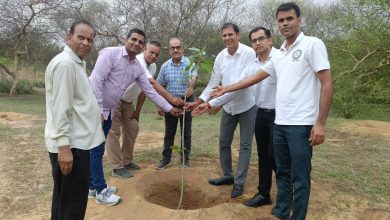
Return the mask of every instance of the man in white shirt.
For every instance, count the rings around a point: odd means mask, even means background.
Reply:
[[[213,185],[229,185],[234,183],[233,189],[230,197],[235,198],[242,195],[249,165],[251,155],[253,135],[256,113],[257,108],[255,104],[254,96],[249,89],[244,90],[237,92],[235,96],[226,95],[212,100],[207,103],[211,96],[212,89],[222,81],[222,85],[229,85],[239,80],[244,69],[256,59],[256,55],[253,49],[239,42],[240,34],[237,24],[227,23],[222,26],[222,38],[226,48],[220,52],[216,58],[213,71],[209,83],[195,103],[189,103],[186,108],[190,110],[198,106],[198,109],[193,112],[196,116],[199,109],[205,110],[217,107],[223,104],[223,109],[221,118],[219,143],[220,161],[223,172],[223,177],[209,180],[209,183]],[[231,145],[237,124],[240,124],[240,140],[239,155],[236,176],[233,178],[231,151]]]
[[[275,117],[276,77],[269,77],[256,85],[252,86],[256,101],[256,104],[258,108],[256,117],[255,132],[257,147],[258,159],[258,172],[259,176],[258,193],[251,199],[244,202],[244,205],[251,207],[257,207],[271,204],[270,192],[272,184],[272,173],[276,167],[274,156],[273,144],[272,140],[273,136],[273,128]],[[252,47],[256,52],[257,58],[252,64],[245,69],[244,74],[244,78],[253,75],[259,69],[270,59],[278,54],[280,51],[272,46],[272,39],[270,30],[263,27],[256,27],[249,32],[249,37]]]
[[[139,118],[142,107],[146,97],[136,82],[133,82],[126,90],[122,96],[120,101],[112,111],[112,125],[107,137],[106,144],[107,152],[109,161],[113,170],[111,175],[121,178],[128,178],[134,175],[128,170],[137,170],[141,168],[133,161],[133,153],[135,141],[139,131]],[[146,75],[155,90],[171,103],[180,105],[184,104],[182,100],[174,97],[161,86],[153,77],[155,75],[157,67],[155,63],[159,58],[161,47],[160,43],[156,41],[149,41],[146,45],[144,52],[136,56],[137,59],[143,68]],[[122,132],[122,148],[120,145],[119,140]],[[135,108],[134,106],[135,100],[137,103]]]
[[[274,151],[277,169],[276,174],[277,192],[276,205],[272,211],[273,217],[270,219],[290,219],[297,220],[306,219],[311,185],[310,179],[311,167],[312,147],[325,142],[325,126],[329,111],[333,94],[333,85],[329,62],[325,45],[320,39],[304,35],[300,30],[301,20],[299,7],[294,2],[288,2],[280,5],[277,9],[276,14],[279,30],[286,39],[280,48],[281,54],[272,58],[254,75],[242,81],[226,87],[219,87],[212,93],[216,96],[250,86],[270,76],[277,76],[276,111],[273,139]]]
[[[100,111],[96,99],[90,86],[85,67],[86,64],[84,59],[89,53],[93,47],[93,41],[95,36],[95,32],[91,24],[86,21],[78,21],[73,23],[66,39],[67,45],[62,53],[53,58],[47,67],[45,75],[46,109],[47,122],[45,128],[45,140],[52,167],[52,174],[54,183],[51,213],[51,219],[71,219],[80,220],[84,219],[87,204],[89,180],[90,162],[89,150],[101,144],[104,140],[104,136],[100,119]]]

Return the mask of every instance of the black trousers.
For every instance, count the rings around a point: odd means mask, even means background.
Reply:
[[[172,150],[171,148],[174,144],[174,139],[176,134],[178,122],[180,121],[180,128],[181,132],[183,128],[183,115],[179,117],[173,116],[169,112],[164,114],[165,120],[165,128],[164,145],[163,154],[162,152],[164,159],[171,161]],[[185,159],[189,159],[189,157],[191,150],[191,144],[192,122],[192,118],[190,110],[189,112],[185,112],[184,133],[184,141],[185,142],[180,145],[185,147],[184,148]],[[193,96],[187,98],[187,101],[190,102],[194,100]],[[182,97],[183,99],[184,101],[184,97]]]
[[[73,167],[71,173],[67,175],[63,175],[59,166],[57,153],[49,153],[49,155],[52,167],[52,174],[54,183],[51,213],[51,220],[80,220],[84,219],[87,205],[88,195],[90,168],[90,161],[89,150],[82,150],[73,148],[71,149],[73,156]]]
[[[255,127],[255,135],[256,139],[258,156],[259,162],[258,161],[259,182],[258,189],[260,194],[264,197],[269,197],[272,184],[272,171],[276,170],[276,166],[273,147],[273,128],[275,117],[275,111],[266,109],[259,108],[257,112]]]

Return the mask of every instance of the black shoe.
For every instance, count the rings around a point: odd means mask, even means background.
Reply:
[[[161,170],[171,165],[170,160],[164,159],[163,159],[156,165],[156,169]]]
[[[242,195],[244,190],[244,186],[243,185],[235,184],[234,183],[233,189],[231,193],[231,197],[234,198],[235,198]]]
[[[208,182],[209,184],[218,186],[223,185],[232,185],[234,182],[234,178],[232,177],[221,177],[223,178],[209,179]]]
[[[259,207],[264,205],[268,205],[272,204],[272,202],[269,196],[268,197],[264,197],[258,193],[252,199],[248,200],[243,203],[245,206],[254,207]]]

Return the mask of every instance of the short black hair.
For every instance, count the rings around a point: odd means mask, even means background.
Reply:
[[[128,34],[127,37],[128,40],[134,32],[135,33],[141,35],[145,38],[145,42],[146,40],[146,36],[144,32],[145,31],[139,30],[141,29],[133,28],[135,29],[131,29]]]
[[[236,24],[232,23],[224,23],[222,27],[221,26],[221,31],[230,27],[232,27],[235,32],[235,33],[239,33],[240,32],[238,26]]]
[[[271,33],[269,29],[266,28],[261,26],[262,27],[256,27],[252,29],[249,33],[249,37],[248,35],[250,41],[252,40],[251,37],[252,34],[261,30],[263,30],[264,31],[267,38],[270,38],[271,37]]]
[[[154,45],[161,48],[161,44],[157,41],[155,40],[151,40],[146,43],[148,44]]]
[[[287,11],[294,10],[296,14],[297,17],[300,17],[300,9],[298,5],[296,3],[292,2],[286,2],[288,3],[284,3],[280,5],[279,5],[276,11],[276,18],[278,14],[281,11]]]
[[[78,21],[74,21],[71,25],[69,32],[70,34],[74,34],[75,29],[77,25],[82,24],[88,25],[89,26],[93,29],[94,33],[94,38],[96,34],[96,32],[93,26],[89,21],[85,20],[76,20]]]

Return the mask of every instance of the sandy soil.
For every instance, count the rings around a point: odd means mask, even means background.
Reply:
[[[196,220],[246,220],[269,216],[273,205],[256,208],[251,208],[241,205],[243,201],[252,197],[257,191],[258,180],[256,167],[251,165],[248,175],[244,195],[236,199],[230,199],[231,186],[212,186],[207,183],[207,179],[217,177],[221,174],[217,157],[212,159],[199,162],[193,161],[192,167],[184,170],[184,189],[183,209],[176,210],[179,201],[180,177],[181,170],[177,163],[162,171],[157,171],[152,164],[141,164],[141,170],[134,172],[134,177],[127,179],[120,179],[108,176],[108,184],[118,186],[118,194],[123,199],[118,205],[111,207],[96,204],[93,199],[89,201],[86,215],[86,219],[107,219],[111,220],[118,219],[152,220],[156,219],[163,220],[177,220],[181,219]],[[389,206],[382,207],[369,204],[357,196],[345,194],[341,195],[331,184],[312,181],[312,187],[309,210],[307,219],[325,219],[334,220],[339,219],[390,220],[390,213]],[[346,129],[352,129],[363,134],[374,134],[390,137],[390,123],[373,121],[354,121],[349,124],[341,125]],[[161,147],[163,139],[163,134],[158,132],[141,132],[138,138],[135,153]],[[17,122],[33,120],[31,116],[16,113],[0,112],[0,124],[8,124],[16,127],[21,126],[25,128],[32,125],[30,123],[19,123]],[[12,217],[12,219],[49,219],[50,202],[46,202],[37,206],[36,210],[30,210]],[[13,201],[6,195],[0,197],[0,209],[6,210],[6,205]],[[0,156],[0,168],[9,160],[5,160],[3,152]],[[5,184],[5,174],[1,175],[1,185]],[[274,184],[271,197],[275,198],[275,186]],[[34,160],[41,160],[45,155]],[[51,192],[45,192],[47,196]]]

